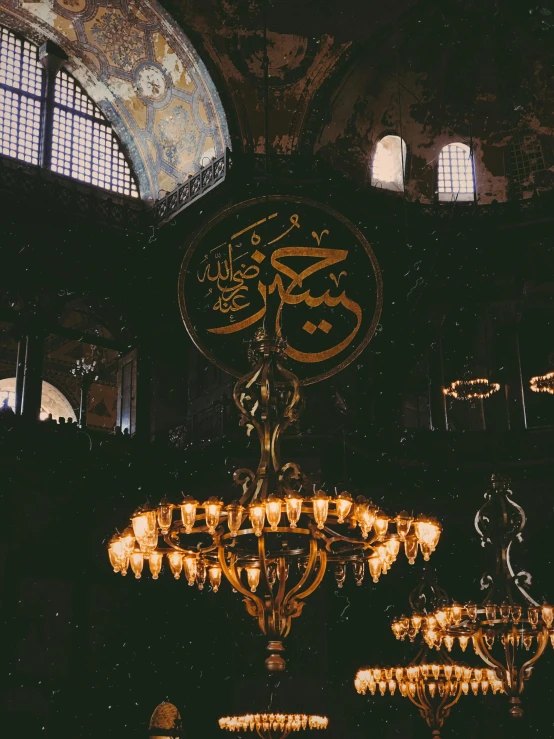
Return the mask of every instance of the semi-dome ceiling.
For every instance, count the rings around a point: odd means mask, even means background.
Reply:
[[[550,187],[553,176],[550,137],[554,131],[553,98],[554,15],[548,7],[500,3],[495,0],[454,0],[447,5],[421,0],[382,4],[359,0],[342,3],[285,0],[268,3],[267,12],[270,70],[270,140],[276,153],[289,154],[298,151],[310,155],[316,152],[357,180],[366,182],[372,153],[379,137],[388,132],[402,133],[409,148],[407,189],[408,197],[428,202],[434,199],[435,166],[441,147],[451,141],[473,142],[480,202],[506,199],[508,195],[509,145],[516,134],[539,136],[545,166],[525,183],[524,194]],[[225,99],[235,119],[244,150],[262,152],[264,126],[262,65],[263,39],[262,1],[234,0],[163,0],[164,5],[201,46],[225,91]]]
[[[209,74],[190,41],[155,0],[119,0],[105,4],[97,0],[43,0],[39,2],[22,2],[18,0],[0,0],[0,21],[38,42],[50,38],[60,45],[69,57],[67,66],[107,116],[127,149],[139,182],[142,198],[156,199],[162,191],[171,190],[212,157],[221,154],[230,143],[226,120],[221,101]]]

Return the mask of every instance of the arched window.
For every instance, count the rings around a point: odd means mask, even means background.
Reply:
[[[446,201],[468,201],[474,199],[474,177],[473,160],[469,146],[461,143],[452,143],[444,147],[440,152],[438,168],[438,188],[439,200]]]
[[[75,413],[69,401],[56,387],[43,380],[42,389],[40,419],[44,420],[48,418],[49,414],[52,414],[53,419],[57,421],[61,417],[75,421],[77,420]],[[16,377],[0,379],[0,407],[6,398],[8,406],[13,410],[15,407]]]
[[[0,27],[0,153],[32,164],[46,167],[56,172],[95,186],[133,197],[138,197],[137,184],[116,135],[98,107],[66,71],[60,69],[55,80],[53,110],[48,109],[50,104],[45,95],[45,73],[38,59],[38,47],[30,42],[19,38],[6,28]],[[52,116],[51,145],[46,148],[42,139],[45,116]],[[50,161],[45,161],[45,151],[51,151]]]
[[[406,159],[406,146],[404,141],[398,135],[387,135],[378,141],[376,146],[372,165],[371,180],[372,186],[402,192],[404,189],[404,182]]]

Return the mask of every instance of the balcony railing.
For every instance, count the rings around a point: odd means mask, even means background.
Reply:
[[[229,168],[229,149],[222,156],[215,158],[207,165],[201,168],[197,174],[191,175],[185,183],[179,185],[161,200],[157,201],[153,207],[156,224],[159,227],[173,218],[198,198],[224,181]]]

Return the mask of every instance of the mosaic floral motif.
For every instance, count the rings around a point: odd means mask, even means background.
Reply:
[[[139,70],[136,77],[136,86],[139,93],[144,97],[153,102],[156,102],[163,99],[167,93],[167,84],[164,76],[161,70],[157,67],[153,65],[146,65]]]
[[[171,114],[160,123],[159,132],[160,139],[166,160],[175,170],[179,168],[181,158],[184,153],[189,157],[195,153],[198,143],[198,130],[189,113],[184,106],[181,105],[174,108]]]
[[[143,37],[139,30],[123,17],[117,10],[107,10],[105,14],[97,20],[92,28],[92,35],[99,46],[105,49],[117,66],[127,72],[131,71],[142,57],[144,50]]]

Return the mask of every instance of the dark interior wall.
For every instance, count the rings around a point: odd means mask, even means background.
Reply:
[[[147,497],[156,502],[166,493],[178,502],[180,494],[236,496],[230,477],[233,469],[256,460],[256,443],[247,443],[232,411],[215,433],[172,435],[172,429],[189,428],[191,414],[209,408],[229,390],[225,377],[209,375],[207,364],[196,355],[179,316],[176,291],[180,261],[193,232],[222,207],[264,191],[251,162],[240,159],[229,181],[161,230],[117,228],[77,217],[63,207],[39,210],[31,223],[12,193],[0,203],[9,238],[1,247],[14,265],[13,280],[4,294],[4,306],[10,309],[17,295],[45,297],[38,315],[54,319],[64,311],[53,298],[61,291],[104,300],[112,334],[146,362],[148,382],[136,408],[144,408],[148,433],[128,442],[106,436],[90,450],[79,438],[43,437],[41,428],[4,432],[0,446],[3,474],[2,616],[8,636],[1,649],[9,675],[0,697],[1,725],[23,736],[145,736],[149,715],[162,699],[178,705],[188,733],[217,737],[216,718],[225,713],[253,710],[250,702],[266,705],[272,690],[262,669],[264,643],[239,599],[224,586],[219,594],[188,588],[184,581],[121,578],[110,571],[106,553],[107,539]],[[552,426],[527,432],[507,428],[505,403],[490,411],[486,431],[461,418],[457,431],[439,432],[424,427],[405,429],[402,402],[418,371],[428,381],[423,359],[441,331],[460,352],[446,350],[451,381],[467,357],[480,354],[481,318],[497,303],[523,303],[530,360],[527,373],[547,370],[549,318],[536,324],[536,316],[550,316],[552,260],[549,199],[539,197],[528,210],[508,204],[491,209],[426,209],[324,176],[316,183],[298,182],[293,191],[332,204],[366,233],[384,272],[385,304],[379,332],[361,359],[333,379],[307,389],[307,409],[299,435],[286,442],[284,454],[300,461],[315,479],[369,494],[388,511],[411,510],[439,516],[446,532],[433,562],[445,587],[460,599],[479,596],[479,578],[485,566],[471,524],[491,471],[511,471],[517,496],[529,514],[526,564],[536,577],[536,597],[549,596],[551,557],[545,532],[552,526]],[[406,598],[422,571],[400,563],[379,584],[356,587],[351,578],[340,592],[330,576],[294,625],[289,642],[290,673],[275,690],[276,699],[331,715],[330,736],[365,737],[370,726],[389,738],[428,736],[423,722],[405,701],[357,697],[352,685],[354,670],[365,662],[388,662],[407,653],[394,641],[386,619],[407,609]],[[467,698],[447,726],[450,737],[511,735],[504,700]],[[550,652],[540,663],[526,693],[528,716],[522,725],[530,737],[549,731]],[[510,311],[495,311],[501,324],[509,325]],[[544,409],[553,399],[546,395],[538,399]]]

